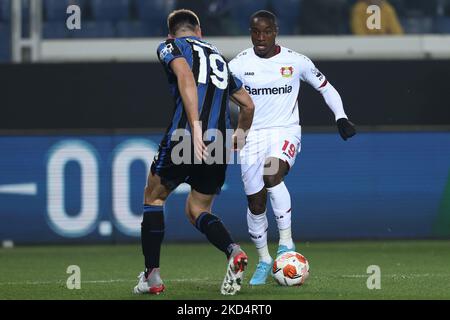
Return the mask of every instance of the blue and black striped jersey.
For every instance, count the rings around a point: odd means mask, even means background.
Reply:
[[[171,69],[170,62],[177,58],[185,58],[193,73],[197,86],[199,119],[202,123],[203,132],[209,129],[218,129],[222,134],[224,138],[226,134],[226,129],[230,128],[229,99],[229,95],[241,88],[242,82],[232,75],[225,60],[214,46],[196,37],[181,37],[183,38],[169,39],[159,45],[157,50],[158,58],[163,65],[167,74],[171,93],[175,101],[175,105],[171,123],[166,133],[169,137],[175,129],[186,129],[190,131],[190,127],[187,118],[180,93],[178,89],[176,76]]]

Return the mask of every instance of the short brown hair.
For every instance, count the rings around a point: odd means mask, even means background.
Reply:
[[[193,11],[185,9],[174,10],[174,11],[170,13],[167,19],[167,23],[168,29],[170,34],[174,35],[177,31],[183,28],[190,29],[188,30],[195,31],[196,26],[200,26],[200,22],[198,17]]]

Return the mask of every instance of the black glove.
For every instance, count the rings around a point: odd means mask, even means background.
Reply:
[[[339,133],[344,141],[356,134],[356,131],[353,123],[348,120],[349,119],[343,118],[341,118],[337,120],[337,125]]]

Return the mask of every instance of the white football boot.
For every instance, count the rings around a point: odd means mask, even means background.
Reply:
[[[145,272],[141,272],[138,277],[139,280],[137,285],[134,287],[133,292],[136,294],[159,294],[164,291],[165,287],[160,277],[160,268],[153,268],[146,279]]]
[[[229,259],[227,264],[227,268],[225,277],[221,286],[221,294],[226,295],[233,295],[240,291],[243,280],[244,272],[247,266],[248,258],[245,252],[238,246],[236,246],[233,251]]]

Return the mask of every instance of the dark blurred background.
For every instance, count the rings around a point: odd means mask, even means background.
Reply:
[[[307,85],[301,87],[299,101],[302,129],[302,152],[286,180],[293,200],[293,212],[299,213],[293,223],[293,233],[302,239],[428,238],[450,237],[450,93],[448,82],[450,75],[450,0],[170,0],[0,0],[0,239],[6,243],[48,243],[101,242],[114,243],[138,240],[141,220],[142,192],[149,166],[172,113],[173,105],[164,71],[157,59],[156,48],[167,36],[166,16],[174,8],[190,8],[199,15],[205,39],[218,47],[228,60],[251,45],[248,29],[250,14],[261,9],[271,10],[277,15],[280,32],[278,43],[308,56],[341,94],[346,112],[357,127],[358,134],[348,142],[340,141],[332,114],[319,94]],[[215,208],[238,239],[249,240],[245,223],[246,204],[238,165],[230,165],[223,193],[215,203]],[[183,219],[184,201],[189,188],[183,185],[168,201],[166,208],[167,225],[177,225],[166,233],[167,240],[186,241],[204,239]],[[81,29],[69,29],[66,22],[72,16],[69,5],[79,5]],[[381,19],[380,28],[372,29],[366,25],[373,14],[372,5],[378,6]]]

